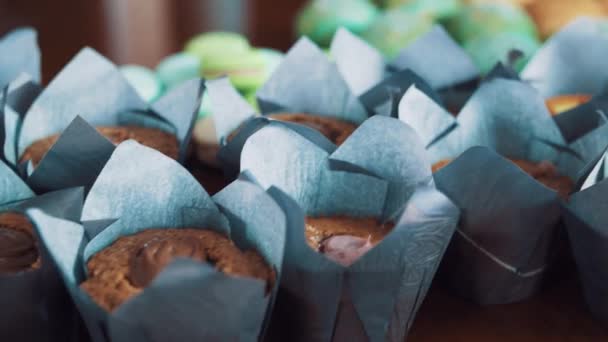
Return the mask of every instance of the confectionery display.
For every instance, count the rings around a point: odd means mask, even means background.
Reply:
[[[12,27],[0,40],[0,323],[0,341],[53,342],[233,341],[387,341],[608,341],[608,1],[599,0],[301,0],[299,5],[275,4],[278,11],[294,6],[281,22],[264,23],[253,1],[232,24],[174,22],[184,3],[163,26],[171,42],[152,60],[132,60],[116,55],[121,44],[102,46],[108,57],[85,45],[51,73],[44,69],[58,59],[45,60],[49,45],[43,27]],[[219,16],[233,5],[220,3],[203,7]],[[263,37],[285,28],[283,46]]]

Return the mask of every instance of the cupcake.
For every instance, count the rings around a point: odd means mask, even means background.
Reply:
[[[356,34],[363,32],[373,21],[378,15],[378,11],[372,3],[368,0],[310,0],[299,12],[296,19],[296,30],[299,35],[307,36],[310,39],[321,46],[328,47],[334,35],[339,28],[343,27]]]
[[[267,82],[259,89],[257,96],[261,111],[262,117],[257,116],[255,111],[236,91],[226,78],[207,82],[207,88],[213,114],[216,133],[221,148],[217,157],[226,170],[238,170],[240,149],[245,140],[241,137],[248,135],[252,129],[258,129],[271,120],[279,120],[289,125],[295,125],[306,131],[313,131],[338,144],[354,130],[368,115],[365,108],[351,91],[335,64],[331,63],[323,52],[307,39],[303,38],[288,52],[285,58]],[[209,147],[199,145],[197,148],[204,149]],[[205,155],[199,151],[198,155]]]
[[[602,153],[602,146],[606,146],[606,127],[598,126],[598,120],[585,111],[576,111],[559,121],[549,113],[544,100],[534,88],[520,80],[496,77],[485,80],[469,100],[456,118],[415,88],[410,89],[401,100],[399,107],[399,117],[414,128],[424,141],[432,164],[458,157],[434,175],[438,188],[442,191],[462,209],[463,215],[457,234],[449,249],[449,265],[445,265],[443,274],[446,285],[459,295],[481,304],[496,304],[520,301],[533,295],[538,291],[546,269],[551,263],[555,247],[554,238],[559,225],[561,199],[567,198],[572,192],[579,173]],[[496,244],[498,235],[502,244]]]
[[[0,316],[12,324],[3,324],[0,328],[0,339],[4,341],[75,341],[79,330],[76,313],[62,284],[58,274],[41,243],[32,223],[32,219],[27,213],[28,209],[37,208],[51,215],[71,220],[78,220],[80,214],[83,194],[82,189],[68,189],[50,193],[37,197],[6,164],[0,162],[0,182],[2,186],[0,192],[0,287],[6,290],[0,296]]]
[[[277,340],[309,341],[315,339],[332,341],[375,340],[403,341],[428,288],[458,219],[458,212],[451,202],[434,188],[430,168],[425,158],[423,147],[412,129],[393,118],[376,116],[367,120],[340,146],[329,149],[277,122],[272,122],[250,135],[243,148],[240,167],[264,187],[276,187],[289,195],[302,211],[296,225],[288,228],[284,268],[276,308],[272,318],[269,334]]]
[[[75,57],[35,99],[21,118],[7,129],[6,141],[11,145],[4,149],[6,159],[15,165],[27,162],[25,176],[36,191],[48,191],[67,186],[90,185],[111,152],[115,144],[131,138],[161,151],[170,157],[184,161],[186,154],[192,125],[199,106],[201,87],[200,81],[193,80],[173,90],[150,105],[141,99],[115,66],[91,49],[85,48]],[[96,128],[98,134],[91,132],[84,121]],[[69,179],[68,175],[75,176],[70,184]],[[61,183],[57,178],[64,179]]]
[[[525,8],[531,16],[535,22],[540,34],[544,38],[548,38],[565,26],[578,17],[586,16],[591,17],[603,17],[608,15],[608,10],[601,0],[579,0],[575,1],[561,0],[534,0],[526,4]]]
[[[604,57],[608,54],[608,36],[606,32],[606,23],[603,19],[589,18],[584,17],[573,21],[546,41],[536,54],[531,58],[521,74],[522,79],[530,83],[546,98],[562,95],[577,94],[598,94],[604,91],[606,86],[608,63]]]
[[[607,276],[606,268],[608,257],[606,246],[608,243],[605,230],[607,220],[606,213],[606,200],[607,182],[604,176],[597,180],[593,180],[591,186],[586,186],[579,192],[573,194],[567,206],[564,207],[564,219],[573,253],[577,266],[579,277],[582,284],[583,292],[589,310],[605,328],[608,323],[608,304],[606,295],[608,288],[604,280]],[[594,168],[601,168],[605,161],[604,155]]]
[[[94,341],[130,341],[135,335],[161,341],[178,340],[189,341],[204,340],[263,339],[266,319],[271,309],[280,279],[286,225],[291,214],[283,210],[279,201],[250,181],[237,180],[211,198],[182,166],[158,152],[131,140],[118,145],[86,197],[81,218],[83,225],[56,223],[54,232],[40,223],[36,225],[42,240],[61,271],[65,284],[82,315]],[[31,212],[38,222],[45,222],[49,219],[39,212]],[[86,268],[86,275],[74,266],[80,263]]]
[[[0,38],[0,89],[3,88],[23,73],[28,74],[35,83],[40,83],[40,58],[40,51],[37,42],[37,34],[35,30],[31,28],[21,28],[10,32],[4,36]]]

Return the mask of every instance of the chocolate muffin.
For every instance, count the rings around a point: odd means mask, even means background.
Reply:
[[[28,219],[22,214],[10,212],[0,214],[0,275],[16,273],[40,268],[41,264],[38,246],[38,241],[34,233],[34,228]]]
[[[155,149],[173,159],[177,159],[179,155],[179,143],[176,137],[171,134],[158,129],[135,126],[121,126],[119,127],[96,127],[97,131],[115,144],[119,144],[127,140],[132,139],[143,145]],[[24,152],[20,159],[20,162],[31,160],[34,166],[38,165],[41,160],[48,151],[56,142],[61,135],[57,134],[36,141],[29,146]]]
[[[349,266],[383,239],[387,235],[391,232],[394,227],[394,223],[390,222],[382,224],[376,218],[354,218],[342,216],[331,216],[329,217],[306,217],[305,228],[306,241],[311,248],[324,254],[329,258],[344,266]]]
[[[154,228],[142,231],[132,235],[121,237],[112,244],[91,257],[87,263],[88,279],[81,284],[81,288],[91,296],[95,302],[107,311],[113,311],[128,299],[142,292],[162,270],[166,266],[175,258],[183,257],[202,262],[208,262],[212,264],[220,271],[230,275],[257,278],[266,282],[267,289],[271,289],[275,280],[275,272],[256,251],[241,251],[226,237],[214,231],[190,228],[176,229],[158,229]]]
[[[291,122],[307,126],[318,131],[335,144],[339,146],[352,134],[357,127],[355,124],[346,121],[328,117],[308,114],[304,113],[277,113],[268,115],[270,118],[282,121]]]
[[[530,162],[530,161],[510,159],[512,162],[539,182],[551,189],[557,192],[560,197],[564,199],[567,199],[574,189],[574,182],[567,176],[560,175],[553,164],[548,161],[543,161],[539,163]],[[452,160],[443,160],[431,166],[433,173],[439,170],[449,164]]]
[[[554,116],[567,111],[590,101],[592,97],[588,95],[580,94],[574,94],[572,95],[565,95],[553,97],[547,100],[546,101],[546,105],[552,115]]]

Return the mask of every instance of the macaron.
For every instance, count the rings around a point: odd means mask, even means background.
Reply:
[[[418,15],[402,9],[393,9],[385,12],[376,18],[373,22],[361,35],[366,41],[377,48],[388,58],[393,58],[404,48],[416,39],[430,30],[433,26],[433,20],[431,16],[425,15]]]
[[[280,51],[274,49],[268,48],[259,48],[258,50],[260,54],[261,54],[265,61],[265,70],[268,77],[270,76],[283,60],[285,54]]]
[[[582,16],[599,17],[608,16],[608,1],[596,0],[534,0],[524,6],[534,20],[542,37],[547,38],[559,30],[577,17]]]
[[[145,67],[137,65],[124,65],[118,68],[126,79],[136,91],[142,99],[148,102],[152,102],[162,94],[163,90],[162,84],[160,80],[156,75],[155,72]]]
[[[266,79],[266,61],[264,55],[259,51],[251,47],[246,38],[236,33],[224,32],[210,32],[198,36],[190,40],[186,45],[185,51],[200,58],[200,73],[205,78],[212,79],[224,76],[228,76],[233,84],[239,91],[246,92],[256,89],[263,84]]]
[[[476,3],[464,7],[462,11],[456,16],[447,21],[446,26],[448,30],[457,41],[464,42],[471,40],[480,35],[490,35],[505,32],[512,32],[530,36],[532,38],[537,38],[538,36],[534,22],[526,12],[521,7],[503,2],[497,2],[495,3]]]
[[[343,27],[356,34],[363,32],[379,14],[378,9],[368,0],[310,0],[298,14],[296,20],[296,32],[300,35],[305,35],[318,44],[323,47],[328,47],[334,35],[338,28]]]
[[[510,65],[518,72],[523,69],[529,60],[540,47],[540,42],[536,39],[527,35],[516,32],[506,32],[494,34],[480,35],[464,43],[463,47],[469,54],[472,58],[474,62],[483,74],[487,73],[499,62]],[[510,60],[511,51],[518,50],[523,54],[513,63]]]
[[[160,79],[166,89],[172,88],[188,80],[199,77],[199,74],[201,66],[200,60],[193,55],[181,52],[169,56],[165,58],[157,65],[156,70],[157,77]]]
[[[385,6],[389,9],[396,8],[400,8],[415,14],[422,15],[429,15],[438,20],[444,19],[458,14],[462,7],[462,2],[459,0],[444,0],[440,1],[430,0],[386,0]]]

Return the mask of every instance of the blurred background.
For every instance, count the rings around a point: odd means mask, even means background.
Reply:
[[[297,12],[304,4],[306,0],[290,0],[286,1],[268,0],[61,0],[57,1],[22,0],[0,0],[0,36],[18,26],[32,26],[38,30],[43,59],[42,63],[43,81],[48,82],[74,54],[84,46],[91,46],[118,64],[133,63],[153,67],[165,56],[182,49],[187,40],[198,33],[211,30],[226,30],[239,32],[248,36],[253,45],[286,50],[294,41],[294,18]]]

